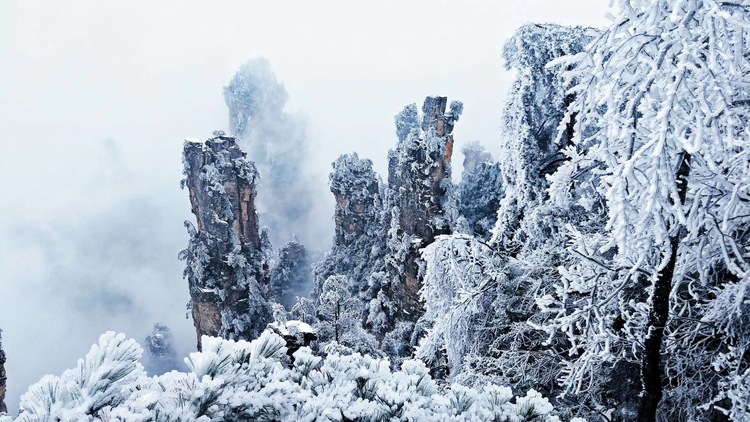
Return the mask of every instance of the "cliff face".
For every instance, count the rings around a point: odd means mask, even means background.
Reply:
[[[361,322],[367,334],[362,337],[361,346],[376,342],[395,364],[410,354],[419,338],[417,323],[424,311],[419,296],[422,283],[420,273],[421,258],[419,250],[433,242],[438,235],[450,233],[457,211],[451,180],[451,161],[454,143],[452,130],[462,111],[462,103],[453,101],[449,108],[446,97],[427,97],[420,113],[415,103],[408,105],[395,117],[396,131],[399,141],[397,147],[389,152],[388,185],[383,187],[369,160],[361,159],[355,154],[343,155],[333,163],[333,171],[330,176],[330,188],[336,200],[334,220],[336,232],[333,247],[325,260],[315,265],[316,299],[326,292],[324,286],[331,276],[343,276],[352,281],[351,292],[353,299],[361,309]]]
[[[4,413],[7,412],[7,408],[4,402],[6,393],[6,381],[7,377],[4,365],[6,361],[6,356],[2,347],[2,330],[0,330],[0,413]]]
[[[200,351],[202,335],[219,336],[230,339],[252,339],[259,335],[271,319],[271,312],[268,300],[269,280],[261,245],[255,202],[257,172],[254,165],[237,145],[235,138],[220,134],[204,143],[185,142],[183,157],[185,179],[183,183],[188,188],[193,213],[196,217],[197,229],[190,223],[186,222],[190,237],[188,248],[180,254],[187,263],[185,275],[189,283],[193,317]]]
[[[396,300],[398,305],[399,320],[416,320],[421,314],[421,305],[419,301],[419,292],[421,285],[419,274],[420,257],[419,250],[433,242],[436,236],[449,233],[452,217],[447,200],[451,188],[450,167],[454,142],[452,130],[462,111],[462,103],[453,101],[446,114],[447,97],[427,97],[422,107],[423,115],[419,127],[415,127],[418,120],[413,117],[415,107],[409,106],[396,118],[397,129],[404,134],[409,129],[407,135],[401,135],[398,147],[389,153],[389,178],[388,208],[394,210],[391,222],[391,238],[389,242],[389,272],[391,280],[390,296]]]

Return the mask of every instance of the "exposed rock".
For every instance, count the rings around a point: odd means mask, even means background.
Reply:
[[[333,163],[333,171],[330,176],[330,188],[336,199],[335,220],[336,233],[332,250],[323,261],[315,265],[316,295],[318,299],[326,293],[324,283],[333,276],[343,275],[352,281],[351,298],[360,302],[362,324],[366,331],[362,338],[371,335],[388,354],[394,364],[410,354],[418,339],[413,335],[415,323],[424,312],[418,296],[421,286],[419,249],[433,242],[436,236],[450,233],[453,220],[457,214],[450,177],[450,164],[454,143],[452,130],[462,111],[462,103],[454,101],[446,113],[447,99],[443,97],[428,97],[423,105],[421,117],[415,104],[407,105],[395,118],[398,146],[389,152],[388,186],[383,188],[370,160],[361,159],[355,154],[343,155]],[[325,339],[323,331],[318,334]]]
[[[291,320],[286,322],[282,325],[278,323],[269,324],[269,328],[274,332],[282,337],[286,342],[287,354],[290,359],[290,367],[292,367],[294,362],[294,353],[302,347],[309,347],[311,343],[317,339],[317,335],[314,329],[308,324],[304,322],[296,320]]]
[[[379,177],[374,171],[372,161],[368,159],[362,159],[355,153],[341,155],[333,164],[333,170],[330,175],[329,184],[336,201],[334,217],[335,227],[335,235],[331,251],[322,262],[317,263],[314,268],[315,278],[315,296],[319,296],[325,279],[333,275],[346,275],[352,280],[355,291],[363,293],[363,300],[368,301],[372,299],[365,292],[369,287],[369,279],[374,272],[384,271],[385,239],[382,220],[382,204]]]
[[[0,330],[0,413],[4,413],[7,412],[7,407],[4,401],[6,393],[6,382],[7,378],[6,373],[4,366],[6,360],[6,356],[2,347],[2,330]]]
[[[180,254],[187,263],[185,275],[189,283],[193,317],[200,351],[201,335],[220,336],[224,338],[249,340],[257,337],[271,320],[271,312],[268,300],[268,273],[263,255],[255,205],[257,172],[253,163],[246,159],[246,154],[237,146],[235,138],[217,132],[215,137],[204,142],[185,142],[183,160],[185,178],[183,182],[189,191],[193,213],[196,217],[197,231],[190,223],[186,222],[190,237],[188,248]]]
[[[464,155],[462,180],[468,174],[474,173],[479,165],[481,164],[494,162],[490,153],[486,151],[482,145],[477,141],[473,141],[467,145],[461,150]]]
[[[284,110],[289,97],[284,86],[275,76],[268,61],[259,57],[251,60],[240,67],[224,90],[224,98],[229,112],[231,133],[237,136],[239,144],[252,158],[263,177],[258,182],[259,191],[256,203],[263,225],[269,227],[272,241],[276,245],[282,245],[296,238],[301,239],[301,243],[312,246],[313,254],[319,252],[316,237],[320,232],[311,212],[313,204],[313,190],[308,176],[309,148],[305,118]]]
[[[330,189],[336,200],[336,205],[334,217],[336,235],[335,240],[336,245],[349,245],[353,243],[361,236],[366,234],[368,226],[376,222],[380,211],[380,202],[378,178],[372,167],[372,162],[367,159],[359,159],[358,154],[354,153],[340,156],[333,164],[334,171],[330,174]]]
[[[458,188],[459,213],[466,225],[465,231],[458,227],[454,227],[454,231],[461,231],[487,241],[491,236],[491,231],[497,221],[497,210],[503,195],[502,174],[499,163],[495,162],[492,157],[482,146],[475,142],[468,145],[462,149],[464,156],[463,170],[461,182]]]
[[[389,152],[389,181],[388,208],[394,210],[391,222],[391,239],[389,243],[389,255],[388,268],[391,281],[387,294],[397,302],[397,320],[416,321],[423,311],[419,300],[419,291],[422,285],[419,275],[420,258],[419,250],[433,242],[436,236],[450,233],[451,214],[447,202],[449,191],[452,187],[450,176],[450,165],[454,142],[452,130],[462,111],[462,103],[454,101],[450,104],[450,111],[446,113],[447,97],[427,97],[422,108],[423,114],[420,131],[412,127],[408,136],[400,141],[396,149]],[[396,118],[397,128],[410,127],[413,106],[409,105]],[[409,117],[408,123],[400,122],[399,118]]]

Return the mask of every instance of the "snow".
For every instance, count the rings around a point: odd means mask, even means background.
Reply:
[[[315,333],[315,330],[308,324],[304,322],[296,320],[291,320],[286,323],[286,327],[290,332],[295,331],[303,333]]]
[[[89,421],[190,420],[201,421],[238,420],[308,421],[375,420],[406,421],[412,420],[467,421],[485,420],[559,422],[548,400],[532,390],[524,396],[514,398],[510,388],[489,385],[480,390],[454,385],[441,390],[431,378],[427,367],[419,360],[406,360],[399,371],[391,371],[389,361],[355,353],[347,356],[333,354],[323,359],[312,354],[308,347],[295,351],[293,364],[289,365],[284,339],[267,330],[259,338],[250,342],[226,340],[203,336],[203,352],[192,353],[186,361],[191,372],[173,372],[149,378],[138,363],[142,349],[132,340],[126,340],[124,334],[106,333],[74,370],[68,370],[60,377],[49,375],[36,384],[22,397],[21,412],[15,421],[60,420],[85,420]],[[3,422],[14,420],[7,417],[0,417]],[[304,329],[306,324],[294,323]]]

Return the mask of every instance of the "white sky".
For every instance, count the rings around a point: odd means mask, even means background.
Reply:
[[[324,226],[329,225],[334,201],[325,187],[330,164],[339,154],[354,151],[373,160],[379,173],[385,175],[387,150],[396,143],[392,117],[407,103],[421,103],[426,95],[444,95],[464,102],[464,113],[454,132],[458,145],[476,139],[496,151],[503,100],[514,75],[502,68],[502,43],[524,22],[606,26],[607,0],[385,1],[372,2],[334,1],[93,1],[59,2],[24,0],[0,0],[0,181],[0,321],[8,357],[9,407],[16,410],[18,395],[44,374],[71,367],[105,329],[121,330],[141,341],[154,321],[168,322],[178,336],[182,354],[193,346],[192,322],[183,318],[188,289],[175,255],[188,242],[181,221],[191,218],[186,193],[179,190],[181,144],[184,137],[207,138],[214,129],[226,129],[227,118],[221,90],[244,60],[264,55],[290,95],[289,109],[306,115],[312,148],[310,159],[318,173]],[[84,305],[91,289],[115,290],[138,303],[123,310],[102,309],[89,314]]]

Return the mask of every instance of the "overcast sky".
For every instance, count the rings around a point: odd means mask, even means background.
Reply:
[[[242,63],[253,57],[265,56],[290,95],[289,109],[306,116],[311,147],[310,160],[317,173],[321,226],[330,228],[333,200],[325,187],[330,164],[339,154],[354,151],[374,161],[378,172],[385,175],[387,150],[396,143],[392,117],[406,104],[437,94],[465,102],[464,113],[454,132],[458,145],[476,139],[494,151],[498,144],[503,99],[514,75],[503,68],[502,44],[524,22],[604,26],[607,0],[385,1],[372,2],[334,1],[62,1],[0,0],[0,321],[8,360],[8,405],[15,411],[19,394],[44,374],[72,367],[104,330],[119,330],[142,341],[155,321],[167,322],[177,334],[181,355],[195,347],[192,321],[184,319],[188,292],[176,253],[188,243],[181,221],[192,218],[186,192],[180,191],[182,140],[187,137],[207,138],[214,129],[227,129],[227,116],[221,90]],[[319,242],[330,243],[331,233]]]

